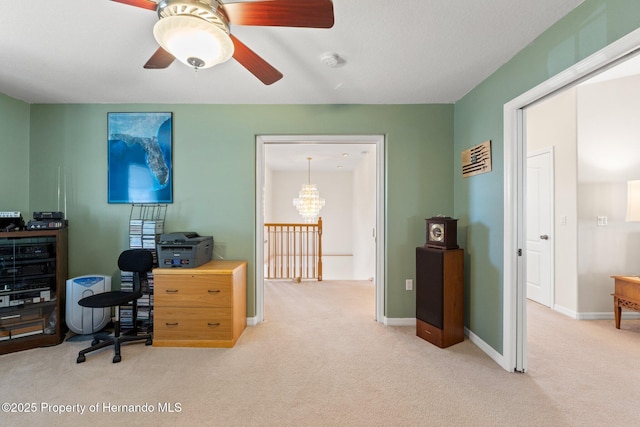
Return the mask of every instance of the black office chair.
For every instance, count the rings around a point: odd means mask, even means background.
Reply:
[[[146,345],[152,345],[152,334],[138,334],[137,319],[137,301],[142,295],[141,285],[153,267],[153,257],[150,251],[142,249],[130,249],[121,253],[118,260],[118,266],[121,271],[133,272],[133,288],[131,292],[119,290],[92,295],[79,300],[78,304],[84,307],[95,308],[115,307],[114,331],[113,335],[105,333],[99,333],[95,335],[90,347],[80,351],[76,363],[83,363],[86,359],[85,354],[112,345],[114,346],[113,364],[121,361],[121,344],[125,342],[144,340]],[[122,335],[120,329],[119,307],[132,302],[133,329]]]

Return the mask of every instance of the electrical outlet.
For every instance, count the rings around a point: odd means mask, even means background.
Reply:
[[[406,290],[413,290],[413,280],[411,279],[406,279]]]

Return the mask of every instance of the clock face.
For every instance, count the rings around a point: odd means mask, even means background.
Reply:
[[[445,234],[444,229],[444,225],[439,223],[432,223],[430,226],[429,233],[429,237],[431,241],[438,242],[443,242],[444,240]]]
[[[436,249],[445,250],[460,248],[457,244],[457,230],[456,225],[457,219],[441,216],[429,218],[426,219],[426,241],[425,246]]]

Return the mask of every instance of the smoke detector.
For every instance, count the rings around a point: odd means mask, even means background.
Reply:
[[[334,68],[338,66],[341,62],[341,59],[338,54],[334,53],[326,53],[321,56],[321,62],[325,65],[329,67]]]

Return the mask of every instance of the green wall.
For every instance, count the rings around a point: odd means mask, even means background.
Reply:
[[[461,245],[467,249],[465,303],[467,327],[498,352],[503,353],[502,283],[503,279],[503,179],[504,175],[503,148],[503,105],[513,99],[639,27],[640,23],[640,2],[636,0],[588,0],[544,33],[535,41],[457,103],[454,108],[454,175],[455,213],[460,220]],[[492,140],[492,159],[493,169],[491,173],[466,179],[461,178],[458,153],[488,139]]]
[[[0,187],[0,211],[20,211],[26,221],[30,216],[28,201],[29,165],[29,134],[30,112],[29,104],[17,100],[0,93],[0,175],[3,183]]]
[[[405,290],[405,279],[415,277],[415,247],[424,244],[425,228],[424,218],[440,213],[451,214],[453,210],[453,173],[450,160],[453,156],[453,105],[92,105],[61,105],[40,104],[31,106],[30,166],[29,206],[31,210],[65,210],[69,221],[70,255],[70,276],[96,273],[117,275],[115,267],[117,254],[128,245],[128,224],[130,205],[107,204],[107,111],[170,111],[174,113],[174,203],[168,206],[166,231],[195,231],[202,235],[214,235],[214,252],[228,259],[246,259],[249,263],[248,286],[248,316],[255,316],[255,135],[292,134],[384,134],[386,142],[387,245],[386,250],[387,285],[385,315],[392,318],[415,318],[415,293]],[[67,183],[66,202],[57,200],[58,181]]]
[[[20,181],[29,182],[28,210],[57,210],[57,187],[59,170],[68,184],[66,208],[70,224],[70,276],[92,273],[116,274],[114,267],[117,254],[126,247],[129,206],[106,204],[106,114],[110,111],[174,111],[174,202],[167,211],[167,229],[175,231],[191,230],[214,236],[220,256],[249,260],[248,316],[255,315],[254,255],[255,247],[255,136],[261,134],[384,134],[386,138],[386,195],[387,199],[386,284],[385,316],[392,318],[415,317],[414,292],[404,290],[404,280],[415,276],[414,248],[424,243],[424,217],[449,212],[459,219],[459,244],[466,249],[465,324],[473,333],[501,354],[503,350],[502,287],[503,269],[503,105],[507,102],[639,27],[640,23],[640,3],[636,0],[587,0],[454,105],[28,105],[0,95],[0,124],[14,136],[0,139],[2,174],[22,177]],[[488,139],[492,140],[492,173],[461,179],[460,152]],[[0,190],[2,202],[9,201],[25,212],[26,184],[18,184],[17,191]],[[3,153],[9,152],[16,160],[7,160]]]

